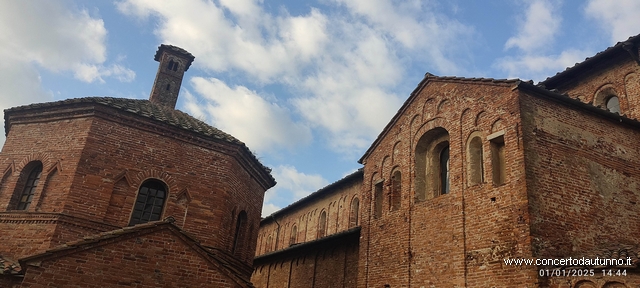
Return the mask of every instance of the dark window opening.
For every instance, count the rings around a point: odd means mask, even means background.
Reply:
[[[441,190],[441,194],[448,194],[450,189],[449,180],[449,146],[445,146],[440,153],[440,170]]]
[[[375,218],[379,218],[382,214],[382,208],[383,188],[383,182],[380,182],[374,185],[374,199],[375,203],[373,204],[375,205],[374,210],[374,216]]]
[[[391,183],[390,206],[390,210],[394,211],[399,209],[401,205],[401,192],[402,188],[401,183],[402,179],[400,171],[395,171],[392,176],[391,179]]]
[[[170,86],[172,85],[168,84],[166,86],[166,90],[169,91],[170,90]]]
[[[239,248],[241,244],[241,242],[244,237],[245,230],[247,220],[247,216],[245,211],[241,211],[238,216],[238,219],[237,219],[235,232],[233,245],[232,249],[232,253],[236,254],[240,252]]]
[[[137,224],[160,220],[162,213],[167,192],[166,186],[161,181],[152,179],[144,182],[140,188],[139,191],[129,225],[132,226]]]
[[[16,210],[27,210],[31,203],[37,187],[42,171],[42,164],[38,163],[36,167],[33,167],[27,178],[26,182],[19,199],[18,205],[16,206]]]
[[[491,140],[490,139],[491,149],[491,159],[493,174],[493,181],[494,185],[500,185],[504,184],[506,180],[505,157],[505,149],[504,136],[500,136]]]
[[[355,227],[359,225],[359,200],[358,198],[354,198],[351,204],[349,228]]]

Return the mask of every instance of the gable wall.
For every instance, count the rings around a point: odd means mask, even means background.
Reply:
[[[193,250],[171,232],[165,230],[160,232],[130,237],[125,240],[104,245],[43,261],[38,266],[28,266],[23,282],[21,287],[135,287],[241,287]],[[135,273],[122,273],[125,271],[135,271]]]
[[[522,146],[517,94],[511,90],[515,84],[495,84],[476,81],[441,81],[436,79],[428,82],[397,119],[365,160],[362,209],[363,215],[359,265],[358,287],[403,287],[407,286],[426,287],[469,287],[510,286],[534,282],[536,270],[530,267],[503,267],[502,258],[530,256],[530,249]],[[428,173],[416,170],[416,148],[422,135],[439,127],[448,130],[450,153],[450,193],[421,200],[416,198],[418,173]],[[481,135],[483,148],[484,182],[469,186],[466,148],[468,136],[475,132]],[[502,185],[493,185],[488,135],[504,131],[507,182]],[[388,201],[392,187],[390,179],[395,168],[401,170],[402,184],[400,209],[394,210]],[[374,185],[382,181],[382,212],[380,217],[374,217],[375,202]]]

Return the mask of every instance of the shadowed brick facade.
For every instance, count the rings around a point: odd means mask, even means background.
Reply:
[[[346,189],[338,185],[343,179],[262,220],[252,280],[257,287],[609,287],[640,287],[640,281],[640,198],[640,121],[640,86],[639,35],[604,51],[536,85],[527,81],[477,78],[439,77],[428,73],[359,161],[364,167],[349,183],[360,188],[352,195],[360,200],[357,228],[330,228],[320,237],[309,237],[294,246],[286,246],[286,226],[296,222],[323,228],[323,219],[317,211],[327,211],[326,218],[339,223],[347,222],[350,215],[334,207]],[[631,265],[593,267],[573,266],[526,266],[506,265],[504,259],[569,258],[630,259]],[[595,269],[592,276],[548,276],[557,267],[568,273],[577,269]],[[350,256],[349,249],[357,250],[357,261]],[[615,276],[616,270],[624,270],[627,276]],[[330,284],[315,279],[333,279]],[[307,222],[299,215],[310,215]],[[606,273],[611,268],[615,275]],[[302,272],[307,278],[298,277]]]
[[[31,287],[87,287],[148,285],[144,287],[252,287],[249,281],[264,192],[275,184],[269,169],[263,166],[241,141],[174,108],[183,74],[195,57],[176,46],[161,45],[155,58],[161,63],[150,101],[101,97],[80,98],[5,109],[6,142],[0,155],[0,259],[5,263],[0,286]],[[117,266],[121,274],[108,269]]]

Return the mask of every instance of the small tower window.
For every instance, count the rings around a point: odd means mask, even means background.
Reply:
[[[155,179],[145,181],[142,185],[141,184],[129,225],[132,226],[137,224],[160,220],[162,213],[167,192],[166,187],[163,182]]]
[[[617,113],[619,114],[621,113],[619,100],[618,97],[614,96],[610,96],[606,101],[606,106],[607,110],[613,113]]]
[[[171,86],[172,85],[168,84],[166,86],[166,90],[169,91]]]
[[[37,187],[43,168],[41,163],[37,162],[36,166],[32,168],[27,178],[23,189],[21,195],[20,193],[19,201],[16,207],[16,210],[27,210],[31,203]]]
[[[172,70],[174,69],[174,65],[177,64],[172,60],[170,60],[167,67],[167,70]]]

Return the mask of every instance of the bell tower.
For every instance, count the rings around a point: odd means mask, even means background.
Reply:
[[[195,58],[192,54],[181,48],[175,46],[162,44],[158,48],[156,53],[154,59],[159,62],[159,66],[149,100],[155,104],[174,109],[176,104],[184,74],[188,69]]]

